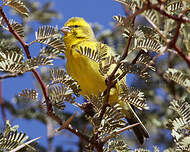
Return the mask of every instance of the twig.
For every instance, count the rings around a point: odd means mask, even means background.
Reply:
[[[8,27],[10,34],[11,32],[20,43],[23,47],[26,53],[28,59],[31,59],[31,57],[28,46],[23,40],[18,33],[14,30],[9,21],[7,17],[3,11],[2,7],[1,9],[0,7],[0,13],[1,15],[5,21]]]
[[[68,126],[75,116],[76,114],[76,112],[68,118],[62,125],[59,129],[56,130],[56,132],[58,132],[66,128],[67,126],[68,128]]]
[[[32,72],[33,73],[35,77],[38,81],[39,82],[42,89],[43,94],[45,98],[45,100],[47,107],[47,112],[49,116],[59,124],[62,125],[63,123],[61,119],[54,113],[52,106],[49,99],[47,88],[44,82],[41,77],[37,71],[33,69]],[[31,59],[31,56],[29,50],[29,45],[25,43],[21,37],[18,34],[12,27],[9,22],[8,18],[7,17],[3,11],[1,7],[0,9],[0,13],[1,15],[4,19],[8,27],[10,32],[11,32],[20,43],[23,47],[25,51],[26,55],[28,59]],[[93,142],[90,141],[89,138],[81,133],[76,129],[74,129],[69,123],[69,125],[66,129],[68,130],[79,137],[80,138],[85,141],[92,144],[99,152],[102,150],[100,149],[102,148],[98,147],[97,143]]]
[[[121,129],[114,133],[110,135],[105,137],[103,141],[103,143],[107,142],[108,140],[112,138],[117,134],[119,134],[127,130],[131,129],[136,126],[140,124],[141,123],[137,123],[130,125]]]
[[[165,16],[178,22],[178,21],[182,23],[190,23],[190,20],[183,17],[173,16],[167,13],[159,7],[152,5],[152,8],[150,5],[151,8],[156,10],[157,11],[161,14]]]
[[[30,140],[27,142],[22,144],[14,149],[8,152],[15,152],[21,149],[26,146],[27,146],[31,143],[41,138],[42,137],[37,137],[37,138]]]
[[[18,75],[18,73],[12,73],[8,74],[5,74],[0,76],[0,80],[12,77],[17,77]]]
[[[174,48],[178,53],[186,62],[189,68],[190,68],[190,58],[188,56],[184,55],[180,48],[176,45],[174,45]]]
[[[100,119],[101,121],[106,110],[106,108],[109,104],[108,105],[110,91],[113,86],[113,79],[115,74],[119,68],[122,63],[121,61],[123,61],[126,57],[128,55],[129,49],[131,43],[132,37],[132,35],[130,35],[128,41],[126,48],[122,56],[118,62],[116,66],[112,72],[108,77],[106,81],[107,81],[106,83],[107,87],[105,91],[104,90],[104,94],[106,94],[105,104],[103,105],[102,110],[100,114]]]
[[[31,59],[31,57],[28,44],[24,42],[24,41],[20,36],[13,28],[10,23],[2,8],[0,8],[0,13],[3,18],[5,21],[8,27],[10,34],[11,32],[20,43],[24,49],[25,52],[28,59]],[[33,73],[35,77],[38,81],[39,82],[43,92],[44,96],[46,100],[47,101],[45,101],[47,105],[48,111],[52,111],[52,107],[49,101],[48,92],[46,86],[44,82],[41,78],[37,71],[34,69],[33,68],[32,73]]]
[[[180,33],[180,30],[182,22],[180,19],[182,18],[182,16],[181,14],[179,21],[178,19],[177,24],[178,22],[175,34],[172,40],[167,44],[168,48],[173,48],[178,54],[179,55],[185,60],[189,68],[190,68],[190,58],[188,56],[184,55],[180,48],[176,45],[176,43]]]
[[[141,14],[145,11],[148,10],[153,9],[157,11],[161,14],[167,17],[176,21],[180,21],[182,23],[190,23],[190,20],[183,17],[173,16],[167,13],[163,10],[160,8],[161,4],[164,4],[164,2],[159,3],[155,4],[153,4],[150,2],[149,4],[145,4],[142,8],[138,8],[138,9],[133,15],[129,16],[128,17],[126,21],[127,22],[133,19],[137,16]]]

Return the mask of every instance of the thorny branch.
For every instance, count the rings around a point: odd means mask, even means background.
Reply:
[[[62,126],[63,125],[63,121],[54,113],[52,106],[50,102],[46,85],[37,71],[33,69],[32,72],[40,84],[41,88],[42,88],[43,94],[46,100],[45,100],[47,107],[47,112],[49,116],[59,124]],[[0,13],[3,18],[5,21],[7,25],[9,30],[15,37],[20,43],[24,49],[25,52],[28,59],[31,59],[31,57],[29,49],[29,45],[23,41],[23,40],[19,35],[12,27],[9,21],[2,8],[0,8]],[[92,144],[97,150],[97,151],[101,151],[101,149],[99,148],[97,143],[93,141],[93,142],[89,140],[89,138],[81,133],[76,129],[74,129],[70,124],[65,128],[83,140],[87,142]],[[1,76],[0,79],[11,77],[17,76],[15,75],[3,75],[5,76]]]
[[[106,80],[107,89],[104,91],[105,96],[106,94],[105,104],[103,105],[102,110],[100,115],[100,119],[101,121],[106,110],[106,108],[109,104],[108,105],[110,91],[113,86],[114,86],[113,83],[114,76],[117,71],[122,63],[123,60],[127,57],[129,50],[132,38],[132,35],[130,35],[127,43],[126,48],[122,56],[118,62],[116,66],[112,72],[108,77]]]
[[[147,10],[153,9],[157,11],[164,16],[176,21],[178,23],[177,25],[176,32],[173,38],[173,40],[167,43],[167,48],[170,48],[175,50],[186,62],[190,69],[190,58],[183,54],[182,50],[176,45],[176,42],[179,35],[179,31],[182,23],[190,23],[190,20],[182,16],[174,16],[169,14],[162,9],[161,6],[164,5],[165,1],[159,0],[157,4],[153,4],[148,0],[147,2],[149,3],[145,4],[144,4],[142,8],[137,10],[134,14],[130,15],[127,19],[126,22],[133,20],[135,20],[136,16],[140,15],[142,13]],[[107,88],[104,93],[106,96],[105,103],[103,107],[100,115],[100,119],[102,119],[108,105],[110,91],[113,86],[116,85],[116,81],[114,81],[113,82],[115,73],[116,73],[120,66],[122,61],[125,59],[128,54],[130,45],[131,44],[132,36],[130,36],[127,44],[124,53],[118,62],[116,66],[111,74],[107,79],[106,82]],[[62,126],[63,124],[62,120],[55,114],[49,100],[47,89],[45,84],[36,70],[32,70],[33,74],[40,84],[46,101],[48,111],[48,115],[58,123]],[[0,9],[0,13],[6,22],[10,32],[11,32],[20,43],[23,47],[26,53],[27,58],[30,59],[31,57],[29,50],[29,45],[23,41],[23,40],[18,34],[11,26],[8,20],[8,19],[2,9],[1,7]],[[94,146],[98,152],[102,152],[102,143],[98,143],[97,140],[98,136],[94,136],[97,137],[94,141],[89,139],[90,138],[86,136],[81,133],[76,129],[74,129],[69,123],[66,128],[68,130],[79,137],[80,138],[85,141],[92,144],[93,148]],[[17,76],[15,75],[7,75],[3,76],[0,76],[0,79]],[[132,64],[135,64],[140,55],[139,53],[133,61]],[[118,78],[121,79],[126,75],[123,74]]]
[[[166,49],[168,48],[172,48],[176,50],[181,57],[185,60],[189,67],[190,67],[190,58],[189,58],[183,54],[179,47],[176,46],[177,39],[179,35],[180,28],[182,23],[190,23],[190,20],[187,19],[182,16],[173,16],[161,9],[161,5],[165,4],[164,3],[163,1],[159,1],[159,3],[155,4],[153,4],[148,0],[148,3],[144,5],[141,9],[139,9],[133,14],[127,18],[126,23],[132,20],[134,21],[136,17],[145,11],[151,9],[153,9],[157,11],[161,14],[169,18],[174,20],[178,23],[175,35],[174,34],[173,40],[167,43],[167,45]],[[116,66],[112,72],[108,77],[106,80],[107,89],[103,92],[106,96],[105,103],[102,109],[100,116],[100,119],[101,121],[106,110],[106,108],[109,104],[108,105],[110,91],[112,87],[116,85],[117,81],[113,81],[114,76],[120,66],[122,61],[127,57],[130,45],[132,38],[132,36],[129,36],[128,42],[125,50],[124,53],[118,62]],[[133,61],[132,64],[135,64],[140,55],[141,55],[142,51],[139,52],[139,53]],[[127,73],[124,73],[117,79],[121,80],[126,74]],[[159,54],[154,60],[160,56],[162,54]],[[154,62],[150,62],[151,65]],[[96,134],[97,138],[99,137]],[[147,64],[146,69],[148,66]],[[144,68],[143,70],[145,70]]]
[[[177,39],[179,35],[180,28],[182,23],[190,23],[190,20],[184,17],[180,14],[179,16],[174,16],[169,14],[162,9],[161,10],[161,6],[167,1],[162,1],[160,0],[159,3],[155,4],[152,4],[149,0],[147,4],[144,4],[142,8],[136,11],[133,15],[129,16],[125,22],[127,23],[128,22],[132,19],[136,17],[136,16],[141,14],[142,13],[147,10],[153,9],[157,11],[161,14],[171,19],[176,21],[177,23],[176,33],[173,38],[173,40],[167,43],[168,48],[173,48],[186,62],[189,68],[190,68],[190,58],[188,56],[184,55],[180,48],[177,47],[176,44]]]

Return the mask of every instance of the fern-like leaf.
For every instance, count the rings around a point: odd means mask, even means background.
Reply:
[[[24,29],[23,25],[17,22],[12,19],[10,20],[9,21],[9,22],[13,29],[22,37],[24,37]],[[5,27],[5,21],[1,16],[0,20],[0,24],[3,28],[4,29],[8,31],[9,31],[9,29],[6,25]]]
[[[187,137],[183,137],[178,143],[177,141],[177,146],[176,150],[179,151],[190,151],[190,141],[189,143],[190,139],[190,136],[185,136]]]
[[[48,45],[48,46],[56,49],[60,51],[63,51],[65,48],[65,44],[64,46],[63,40],[60,39],[60,36],[58,32],[58,28],[57,27],[47,26],[43,26],[38,29],[38,32],[35,33],[36,37],[36,40],[31,43],[31,44],[35,42],[43,43],[44,44]]]
[[[133,50],[144,50],[146,52],[149,50],[154,51],[158,53],[160,53],[161,47],[160,43],[158,43],[160,42],[152,39],[146,38],[148,39],[140,40],[135,41],[135,44]]]
[[[10,64],[10,62],[6,61],[1,61],[0,64],[0,71],[14,73],[24,73],[24,70],[22,69],[25,69],[25,65],[17,63]]]
[[[36,56],[38,57],[33,57],[33,59],[30,59],[26,60],[25,64],[26,64],[25,72],[26,71],[30,71],[31,69],[35,69],[39,67],[39,66],[46,65],[52,65],[52,61],[54,61],[49,58],[41,56]]]
[[[13,29],[22,37],[24,37],[24,29],[23,25],[18,23],[13,20],[11,20],[10,23]]]
[[[117,0],[115,1],[119,2],[125,6],[129,9],[132,10],[133,14],[135,12],[137,8],[140,9],[143,5],[143,1],[139,0]]]
[[[52,39],[48,41],[47,42],[46,44],[60,51],[61,51],[65,50],[65,46],[63,42],[63,40],[57,38],[53,38],[55,39]]]
[[[36,41],[40,43],[47,43],[48,40],[52,38],[54,38],[58,36],[58,29],[57,27],[47,26],[42,26],[41,28],[40,26],[37,32],[35,32]]]
[[[126,141],[124,137],[120,135],[117,135],[113,138],[115,139],[111,139],[106,143],[108,144],[103,147],[103,152],[115,152],[113,151],[118,152],[130,152],[131,150],[128,146]]]
[[[165,10],[166,9],[168,13],[173,14],[174,14],[178,11],[179,12],[182,10],[183,6],[183,2],[180,0],[167,0],[164,6],[165,6]]]
[[[22,61],[24,57],[24,56],[13,51],[10,52],[0,53],[0,59],[1,57],[0,65],[0,69],[1,71],[5,71],[15,73],[15,72],[18,73],[22,73],[24,68],[25,68],[25,66]]]
[[[111,107],[107,107],[102,120],[99,125],[99,122],[98,122],[96,117],[100,115],[101,109],[98,114],[97,112],[98,115],[96,115],[92,118],[92,122],[93,122],[95,126],[94,127],[98,125],[99,127],[98,126],[98,131],[102,133],[100,135],[102,139],[103,138],[104,138],[109,134],[113,134],[120,129],[125,127],[127,123],[124,119],[123,121],[124,115],[120,112],[122,108],[121,109],[120,105],[116,104],[115,106]]]
[[[189,135],[190,133],[190,104],[186,101],[183,99],[178,100],[173,100],[171,103],[171,104],[170,108],[174,110],[174,111],[178,113],[178,117],[173,120],[172,123],[172,133],[171,133],[175,140],[174,140],[176,144],[176,149],[181,150],[185,150],[189,151],[190,150],[189,146],[190,146],[189,138],[190,139]]]
[[[90,97],[86,97],[87,101],[91,103],[94,111],[94,115],[90,117],[88,117],[93,126],[93,128],[97,128],[94,131],[95,134],[97,130],[99,133],[100,131],[100,138],[104,139],[107,135],[112,134],[113,134],[120,129],[124,127],[126,127],[127,122],[123,120],[124,116],[121,112],[121,108],[122,109],[119,104],[117,104],[111,107],[107,107],[103,116],[102,120],[101,122],[99,117],[101,113],[103,105],[104,97],[101,93],[99,96],[95,96],[91,95]]]
[[[127,18],[124,16],[114,16],[114,18],[113,16],[114,20],[118,22],[120,26],[121,25],[125,25]]]
[[[0,149],[3,150],[11,150],[22,144],[22,143],[28,139],[28,135],[27,137],[26,134],[20,132],[19,134],[16,130],[15,132],[11,131],[10,131],[8,135],[4,137],[5,136],[1,136],[0,141]]]
[[[24,1],[18,0],[6,0],[7,3],[5,4],[11,7],[22,14],[28,16],[29,12],[28,8],[26,6],[23,2]]]
[[[65,52],[61,50],[59,50],[48,46],[43,48],[40,50],[40,56],[44,56],[48,58],[54,58],[63,53]]]
[[[21,93],[19,93],[19,97],[20,96],[31,99],[32,100],[37,101],[38,99],[38,94],[36,90],[32,89],[25,89],[24,91],[23,89]]]
[[[144,53],[143,55],[142,53],[136,62],[136,64],[142,64],[146,66],[153,71],[156,71],[156,68],[151,64],[153,63],[150,64],[151,61],[152,63],[152,58],[147,54]]]
[[[177,112],[179,116],[183,118],[185,122],[190,122],[190,104],[189,104],[183,100],[177,101],[179,100],[173,100],[171,103],[170,107],[169,108]]]
[[[160,24],[160,20],[159,13],[157,11],[153,10],[148,10],[146,11],[142,14],[148,21],[149,21],[154,24],[158,27]]]
[[[99,61],[99,71],[102,75],[106,75],[110,69],[110,67],[114,64],[116,64],[119,59],[120,56],[118,55],[114,55],[116,56],[110,56],[106,57],[103,61],[102,59],[100,63]]]
[[[141,148],[138,148],[133,151],[135,152],[150,152],[150,150]]]
[[[68,75],[66,73],[64,70],[65,69],[58,68],[54,68],[56,69],[52,69],[50,72],[50,76],[52,81],[50,81],[52,82],[48,85],[51,86],[55,84],[62,84],[66,86],[72,90],[76,96],[77,96],[81,95],[79,94],[80,90],[80,87],[74,79],[73,79]]]
[[[133,105],[140,110],[145,109],[149,109],[149,108],[146,103],[146,99],[143,92],[142,92],[138,90],[129,91],[129,90],[125,84],[121,84],[120,86],[122,89],[122,91],[119,96],[120,96],[120,99],[125,102],[129,103]]]
[[[2,59],[3,60],[7,60],[11,63],[16,63],[14,62],[18,63],[22,62],[22,61],[24,58],[23,54],[19,54],[16,52],[12,51],[10,52],[11,51],[3,53],[0,52],[0,56]]]
[[[134,45],[133,50],[144,50],[146,52],[149,50],[154,51],[158,53],[160,53],[162,49],[162,45],[160,41],[160,37],[155,30],[149,27],[145,26],[139,26],[135,33]]]
[[[133,32],[134,30],[133,26],[134,28],[134,24],[132,20],[128,21],[126,17],[124,16],[115,16],[112,18],[115,18],[113,19],[117,21],[119,25],[124,27],[124,31],[122,35],[123,35],[123,37],[127,38],[135,32]]]
[[[75,101],[74,102],[75,97],[72,96],[73,93],[74,92],[63,85],[56,85],[54,86],[49,88],[48,90],[50,98],[52,105],[58,108],[58,109],[62,109],[63,110],[65,106],[65,102],[67,102],[74,103]]]
[[[170,68],[163,74],[165,75],[163,75],[165,79],[174,81],[175,82],[184,87],[187,91],[188,92],[190,93],[190,76],[186,74],[185,74],[182,72],[176,69],[172,69]]]
[[[104,51],[95,50],[88,47],[83,47],[85,48],[81,47],[79,48],[81,49],[76,49],[77,52],[93,60],[94,61],[99,63],[100,61],[104,59],[104,58],[107,54],[106,50],[104,54],[103,52],[102,54],[100,53]],[[99,49],[106,49],[106,48],[105,44],[102,48]]]
[[[124,62],[120,67],[120,68],[123,72],[124,73],[130,73],[135,74],[141,78],[147,81],[151,76],[150,75],[147,70],[142,70],[145,69],[146,69],[146,65],[141,63],[131,64],[127,62]],[[152,66],[147,66],[150,67]]]
[[[25,133],[19,132],[17,131],[18,127],[19,126],[13,126],[12,128],[9,122],[10,121],[6,121],[6,126],[4,132],[3,131],[0,135],[0,150],[3,151],[10,151],[25,143],[25,141],[29,138]],[[33,147],[29,146],[27,148],[31,147],[30,148],[31,151],[31,148],[34,149]]]

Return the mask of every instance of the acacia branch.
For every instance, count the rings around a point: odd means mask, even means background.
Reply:
[[[28,46],[23,40],[21,36],[20,38],[20,35],[14,30],[9,21],[2,8],[0,8],[0,13],[3,18],[5,21],[8,27],[10,34],[11,32],[20,43],[23,47],[26,53],[28,59],[31,59],[31,57]]]
[[[177,25],[175,34],[172,40],[167,44],[168,48],[171,48],[175,50],[178,54],[180,56],[185,60],[189,68],[190,68],[190,58],[184,54],[183,53],[182,51],[176,44],[178,38],[180,33],[180,30],[182,22],[180,19],[177,23],[179,23]],[[179,17],[182,18],[182,17],[183,16]]]
[[[47,112],[49,116],[59,124],[62,126],[63,125],[63,121],[57,116],[53,110],[52,105],[49,98],[47,89],[46,85],[39,74],[34,68],[33,70],[31,70],[38,82],[39,82],[42,89],[43,94],[46,100],[45,100],[47,107]],[[12,27],[7,17],[3,11],[1,7],[0,9],[0,13],[1,15],[4,19],[7,25],[9,30],[15,37],[20,43],[24,49],[25,52],[28,59],[31,59],[31,57],[29,49],[29,45],[26,43],[24,41],[20,36]],[[89,137],[84,135],[76,129],[74,129],[70,124],[65,128],[83,140],[87,142],[92,144],[95,147],[98,152],[102,152],[102,148],[94,141],[90,141]],[[0,79],[10,77],[15,76],[17,75],[8,75],[0,77]]]
[[[156,4],[152,4],[151,2],[146,3],[148,4],[144,4],[142,8],[136,8],[138,9],[135,13],[130,16],[129,15],[126,21],[125,21],[126,23],[133,19],[137,16],[143,13],[144,11],[153,9],[157,11],[161,14],[167,17],[176,21],[180,21],[182,23],[190,23],[190,20],[183,17],[174,16],[169,14],[162,9],[161,10],[161,5],[164,5],[165,2],[160,2]]]
[[[148,10],[153,9],[157,11],[164,16],[165,16],[177,22],[178,23],[175,35],[174,36],[173,40],[168,43],[167,44],[168,48],[172,48],[176,50],[176,51],[186,62],[189,68],[190,68],[190,58],[188,56],[184,55],[180,48],[176,46],[177,39],[179,35],[180,28],[182,23],[190,23],[190,20],[186,18],[182,15],[181,14],[178,16],[174,16],[170,14],[168,14],[165,10],[161,9],[161,5],[164,5],[165,1],[163,1],[159,0],[157,4],[152,4],[149,0],[147,4],[143,5],[143,6],[140,10],[138,7],[138,10],[132,15],[127,18],[125,22],[127,23],[132,19],[133,19],[138,15],[139,15],[145,11]]]
[[[106,96],[105,102],[102,108],[102,110],[100,114],[100,119],[101,121],[106,110],[106,108],[109,104],[108,105],[110,91],[113,86],[114,86],[113,83],[114,76],[117,71],[122,63],[123,60],[127,57],[129,50],[132,39],[132,35],[130,35],[128,41],[126,48],[122,56],[118,62],[116,66],[112,72],[108,77],[106,80],[107,89],[104,91],[104,93]]]
[[[173,47],[178,54],[185,60],[189,68],[190,68],[190,58],[188,56],[184,55],[181,49],[176,45],[173,46],[175,47]]]
[[[31,59],[31,57],[28,44],[25,42],[24,41],[21,36],[17,33],[11,25],[9,21],[2,8],[0,8],[0,13],[8,27],[10,34],[11,32],[20,43],[24,49],[25,52],[28,59]],[[44,82],[41,78],[37,71],[34,69],[33,68],[32,73],[33,73],[35,77],[38,81],[39,82],[42,89],[42,91],[46,100],[47,106],[50,110],[52,109],[51,104],[50,106],[49,101],[48,92],[46,86]]]

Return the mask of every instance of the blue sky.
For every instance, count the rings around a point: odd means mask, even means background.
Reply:
[[[53,19],[52,23],[49,24],[54,25],[58,25],[59,28],[63,26],[66,21],[71,17],[82,17],[86,20],[91,23],[98,23],[102,25],[103,25],[103,29],[107,29],[111,28],[110,23],[113,22],[113,16],[116,15],[123,14],[122,6],[118,3],[113,0],[59,0],[54,0],[52,8],[54,9],[61,14],[62,18],[58,19]],[[12,100],[15,95],[18,94],[19,90],[21,91],[22,89],[29,88],[33,88],[36,86],[34,85],[35,81],[31,72],[27,72],[29,73],[25,73],[23,77],[19,78],[13,78],[7,79],[3,81],[3,96],[5,99]],[[44,145],[47,145],[46,136],[46,127],[38,122],[32,120],[15,119],[12,124],[17,124],[20,126],[20,130],[27,133],[31,138],[35,138],[41,136],[43,137],[38,142]],[[63,136],[59,136],[54,142],[55,145],[64,144],[64,141]],[[37,1],[42,4],[48,2],[48,0],[39,1],[41,0]],[[40,50],[35,50],[35,47],[32,47],[31,50],[36,52]],[[33,25],[36,30],[38,29],[38,24]],[[74,146],[71,146],[66,148],[70,148],[72,147],[75,151],[76,150]],[[8,115],[8,119],[12,119],[10,115]],[[77,141],[77,138],[72,139]],[[34,0],[32,1],[36,1],[38,0]],[[34,34],[32,37],[34,38]],[[2,121],[1,119],[1,123],[2,125]],[[33,38],[28,38],[31,39]]]

